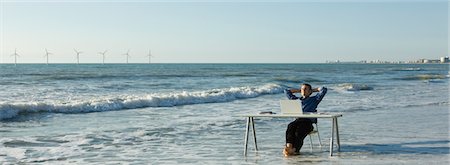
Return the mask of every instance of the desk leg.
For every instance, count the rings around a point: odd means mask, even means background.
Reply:
[[[246,128],[245,139],[245,143],[244,156],[247,156],[248,140],[249,131],[250,125],[250,117],[247,118]]]
[[[330,156],[334,156],[332,155],[333,153],[333,149],[334,137],[335,123],[335,119],[333,116],[332,121],[333,119],[332,124],[331,130],[330,145]]]
[[[340,151],[340,139],[339,134],[338,121],[336,117],[335,119],[335,123],[336,131],[337,145],[337,150]]]
[[[256,136],[255,126],[254,119],[255,118],[251,117],[251,122],[253,133],[255,147],[256,152],[258,150]]]

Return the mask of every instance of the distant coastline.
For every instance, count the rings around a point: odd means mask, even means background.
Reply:
[[[223,65],[232,64],[241,64],[246,65],[246,64],[250,65],[269,64],[275,64],[273,65],[280,64],[368,64],[368,65],[372,64],[376,65],[383,64],[422,64],[426,65],[433,64],[450,64],[450,62],[444,63],[411,63],[407,62],[403,63],[396,62],[376,63],[353,62],[350,61],[348,62],[343,61],[345,62],[331,62],[319,63],[315,62],[311,63],[291,63],[293,62],[287,63],[263,63],[265,62],[257,63],[238,63],[240,62],[232,63],[155,63],[150,63],[152,64],[144,63],[103,63],[105,64],[99,63],[78,63],[80,64],[74,63],[49,63],[48,65],[173,65],[182,64],[193,65],[200,64],[198,65],[206,64],[204,65],[214,64],[219,64],[217,65],[225,64]],[[47,65],[46,63],[17,63],[17,65]],[[14,63],[8,62],[10,63],[0,63],[0,65],[15,65],[15,63]]]
[[[373,60],[367,61],[369,60],[353,61],[342,61],[338,60],[334,61],[326,61],[326,63],[339,64],[381,64],[450,64],[450,60],[448,56],[446,57],[442,57],[439,59],[420,59],[413,61],[387,61],[377,60]]]

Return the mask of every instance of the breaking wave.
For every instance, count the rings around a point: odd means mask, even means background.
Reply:
[[[418,74],[420,75],[406,76],[408,77],[397,78],[395,79],[402,80],[422,80],[439,79],[445,79],[449,77],[447,75],[435,74]]]
[[[277,78],[273,78],[273,80],[278,82],[285,83],[293,83],[297,84],[306,83],[310,83],[325,82],[323,81],[318,79],[310,78],[303,78],[293,77],[289,78],[281,77],[275,77]]]
[[[348,91],[354,91],[369,90],[373,90],[374,88],[370,86],[363,84],[355,84],[349,83],[345,83],[343,84],[339,84],[338,87],[340,89]]]
[[[283,87],[276,84],[267,84],[262,86],[250,87],[233,87],[221,89],[214,89],[194,92],[166,93],[159,93],[140,96],[134,95],[118,97],[106,98],[67,103],[48,103],[44,102],[22,103],[8,103],[0,104],[0,120],[13,118],[21,114],[45,112],[52,113],[83,113],[107,111],[151,107],[170,107],[174,106],[195,104],[212,103],[227,102],[242,99],[252,98],[264,95],[282,93]]]
[[[392,69],[394,71],[424,71],[424,69],[422,68],[417,68],[412,67],[408,68],[404,68]]]

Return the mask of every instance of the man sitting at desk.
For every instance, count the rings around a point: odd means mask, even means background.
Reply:
[[[318,119],[314,118],[310,119],[306,118],[298,118],[289,124],[286,131],[286,145],[283,151],[284,156],[294,155],[298,154],[303,144],[304,139],[313,129],[312,123],[316,123]],[[300,99],[302,106],[303,112],[316,112],[316,108],[323,98],[327,92],[327,88],[323,87],[319,88],[312,88],[310,84],[301,84],[301,89],[285,89],[284,92],[289,99],[292,100]],[[300,98],[294,95],[294,93],[302,93]],[[309,96],[314,92],[319,92],[314,96]]]

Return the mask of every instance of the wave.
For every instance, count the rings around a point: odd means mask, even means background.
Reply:
[[[387,73],[383,71],[370,71],[372,72],[362,73],[358,75],[366,75],[370,76],[375,75],[381,75]]]
[[[277,78],[273,78],[273,80],[278,82],[285,83],[293,83],[297,84],[306,83],[321,82],[325,82],[323,81],[318,79],[310,78],[302,78],[294,77],[290,78],[282,77],[275,77]]]
[[[424,69],[422,68],[415,68],[411,67],[409,68],[405,68],[391,69],[394,71],[424,71]]]
[[[265,85],[253,87],[248,86],[246,87],[233,87],[222,89],[213,89],[204,91],[173,93],[174,94],[160,93],[152,94],[141,96],[134,96],[136,95],[108,98],[91,100],[68,103],[47,103],[43,102],[23,103],[8,103],[0,104],[0,120],[13,118],[21,114],[36,113],[42,112],[45,113],[83,113],[109,111],[138,108],[151,107],[170,107],[174,106],[195,104],[227,102],[242,99],[252,98],[264,95],[282,93],[283,87],[276,84],[265,84]]]
[[[348,91],[354,91],[369,90],[373,90],[374,88],[365,84],[355,84],[349,83],[345,83],[343,84],[339,84],[338,87],[340,89]]]
[[[214,74],[199,73],[191,74],[169,74],[162,73],[160,74],[134,74],[128,75],[106,74],[69,74],[57,75],[43,75],[37,76],[39,81],[40,80],[88,80],[119,79],[160,79],[181,78],[186,78],[209,77],[249,77],[257,75],[261,73],[232,73],[220,74],[222,73]],[[36,75],[31,75],[34,76]]]
[[[435,74],[420,74],[418,75],[408,76],[400,78],[394,78],[397,80],[423,80],[440,79],[445,79],[449,77],[447,75]]]
[[[427,83],[443,83],[447,82],[442,79],[428,79],[430,80],[425,80],[422,82]]]
[[[421,103],[417,103],[406,105],[389,106],[382,105],[364,106],[346,108],[344,111],[342,108],[338,108],[335,110],[329,110],[329,112],[354,112],[369,111],[376,110],[385,109],[388,107],[388,109],[409,108],[428,107],[429,109],[429,106],[449,106],[450,104],[450,102],[446,101],[444,101],[442,102]]]
[[[263,74],[264,73],[254,72],[239,72],[237,73],[229,73],[221,74],[217,74],[217,76],[224,77],[248,77],[255,76]]]
[[[144,75],[146,74],[138,75],[140,74],[126,75],[106,74],[74,74],[70,75],[66,74],[67,75],[58,75],[44,76],[39,80],[95,80],[100,79],[98,80],[105,79],[130,79],[151,78],[160,78],[158,79],[164,78],[169,79],[167,78],[172,78],[197,77],[206,77],[202,75],[197,75],[177,74],[154,74]]]

